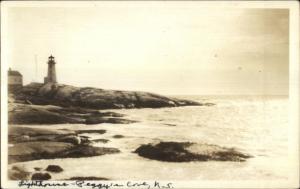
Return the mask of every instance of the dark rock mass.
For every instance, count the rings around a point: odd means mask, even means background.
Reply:
[[[177,99],[151,93],[143,92],[129,91],[107,90],[96,88],[87,87],[81,88],[68,85],[58,84],[50,84],[52,83],[45,84],[35,83],[31,83],[31,84],[24,86],[22,90],[16,94],[16,101],[29,102],[33,104],[40,105],[55,105],[65,107],[78,107],[94,109],[109,109],[132,108],[156,108],[167,107],[201,105],[205,105],[193,101]]]
[[[161,161],[176,162],[204,161],[235,161],[239,162],[244,161],[248,158],[253,157],[249,155],[239,152],[232,148],[227,148],[209,144],[200,144],[185,142],[161,142],[157,144],[149,144],[143,145],[136,149],[134,152],[141,156],[147,158]]]
[[[51,179],[51,175],[48,173],[34,173],[31,178],[31,180],[47,180]]]
[[[78,134],[82,134],[93,133],[102,134],[106,133],[106,130],[100,129],[98,130],[77,130],[74,132]]]
[[[124,138],[124,136],[122,135],[114,135],[113,138],[119,139],[120,138]]]
[[[60,166],[56,165],[48,165],[48,168],[47,166],[46,171],[58,173],[63,171],[63,170]]]
[[[110,140],[106,139],[94,139],[93,142],[97,142],[106,143],[110,142]]]

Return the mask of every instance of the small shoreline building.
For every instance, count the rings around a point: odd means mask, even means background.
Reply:
[[[22,88],[23,84],[23,77],[21,73],[19,71],[13,70],[10,68],[9,67],[8,74],[8,90],[10,91],[14,91]]]

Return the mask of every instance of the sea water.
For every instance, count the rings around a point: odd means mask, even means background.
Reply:
[[[50,164],[59,165],[65,170],[61,173],[52,175],[53,180],[66,179],[77,176],[85,177],[89,176],[102,177],[114,180],[126,180],[130,179],[141,180],[258,180],[287,179],[289,169],[287,165],[288,159],[288,97],[282,96],[181,96],[181,98],[203,102],[215,103],[215,106],[192,106],[171,108],[149,109],[134,109],[112,110],[126,115],[125,118],[139,121],[132,124],[99,124],[95,125],[67,124],[43,126],[33,126],[54,129],[105,129],[106,133],[102,135],[98,134],[84,134],[92,139],[109,139],[107,143],[95,143],[94,146],[105,147],[114,147],[119,149],[122,153],[84,158],[74,158],[30,161],[18,163],[31,168],[36,167],[46,167]],[[142,158],[133,151],[141,145],[160,141],[168,141],[189,142],[213,144],[226,147],[233,147],[254,157],[244,162],[216,161],[175,163],[171,162],[164,162]],[[114,135],[123,135],[123,138],[114,138]]]

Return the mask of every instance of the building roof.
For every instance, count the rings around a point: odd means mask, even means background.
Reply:
[[[8,72],[8,76],[22,76],[22,73],[21,75],[19,71],[11,70],[11,68]]]

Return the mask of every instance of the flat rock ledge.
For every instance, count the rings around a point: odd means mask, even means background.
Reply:
[[[96,147],[90,144],[94,143],[84,136],[80,136],[80,134],[85,133],[94,133],[101,134],[105,133],[105,130],[77,130],[73,131],[67,130],[53,130],[22,127],[14,126],[9,127],[9,133],[8,140],[11,145],[8,150],[8,162],[11,163],[20,162],[43,159],[68,158],[76,158],[98,156],[108,154],[120,153],[120,150],[116,148],[102,147]]]
[[[76,158],[87,157],[98,156],[108,154],[118,153],[121,151],[115,148],[98,147],[83,145],[73,145],[69,143],[59,142],[28,142],[26,143],[22,143],[16,144],[9,149],[9,163],[29,161],[34,160],[45,159],[68,158]]]
[[[233,148],[227,148],[215,145],[209,144],[201,144],[186,142],[161,142],[159,143],[142,145],[134,151],[140,156],[150,159],[168,162],[180,162],[203,161],[230,161],[241,162],[246,161],[247,158],[251,158],[253,156],[240,152]]]
[[[180,99],[173,98],[147,92],[133,91],[107,90],[97,88],[87,87],[77,87],[69,85],[48,83],[49,84],[35,83],[30,83],[14,94],[15,101],[22,103],[29,103],[37,105],[54,105],[64,107],[77,107],[95,109],[112,109],[135,108],[160,108],[165,107],[188,106],[211,105],[209,104],[204,104],[188,100]]]
[[[112,112],[101,112],[97,110],[94,110],[76,107],[62,107],[50,105],[35,105],[16,103],[9,103],[8,116],[8,124],[28,124],[32,125],[51,124],[62,124],[66,123],[75,124],[99,124],[103,123],[122,124],[127,124],[134,123],[137,121],[120,118],[124,116],[124,115]]]

